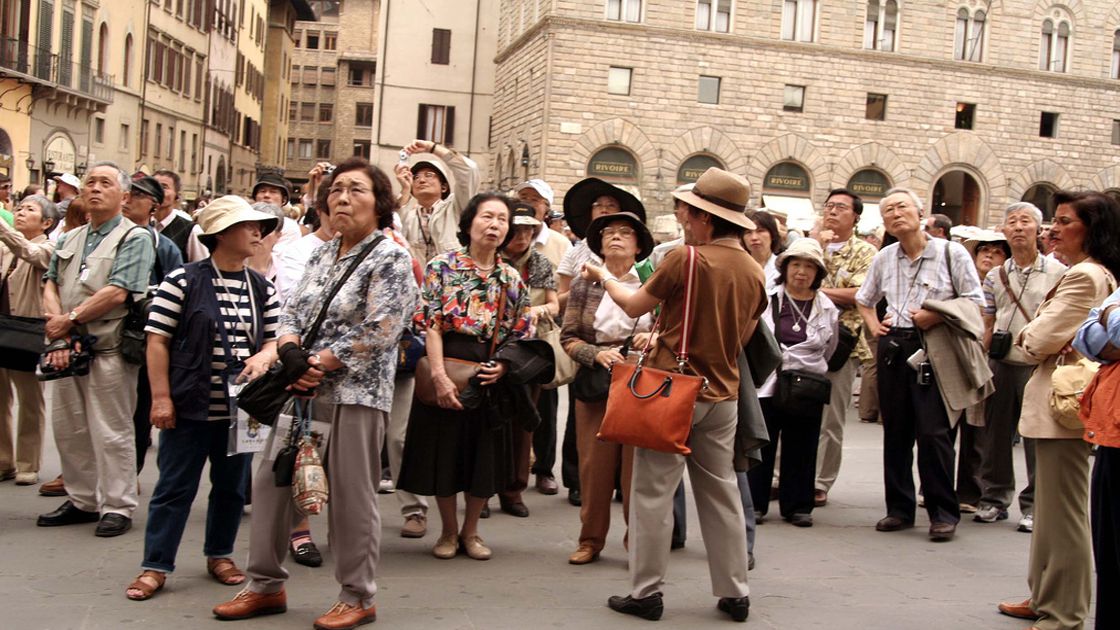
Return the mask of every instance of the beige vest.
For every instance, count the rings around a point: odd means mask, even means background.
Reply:
[[[135,224],[123,218],[120,222],[85,259],[86,271],[82,272],[81,254],[89,232],[89,224],[82,226],[68,233],[63,247],[56,249],[58,286],[63,314],[70,312],[106,285],[118,250],[118,246]],[[80,334],[90,334],[98,337],[93,349],[97,352],[113,352],[119,349],[121,328],[128,309],[124,303],[113,308],[97,320],[83,323],[77,329]]]

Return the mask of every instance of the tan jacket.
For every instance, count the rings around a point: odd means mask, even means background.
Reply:
[[[1048,439],[1081,439],[1082,431],[1063,428],[1051,415],[1049,401],[1052,385],[1052,376],[1061,350],[1071,342],[1092,308],[1102,303],[1116,287],[1116,281],[1108,270],[1092,259],[1088,259],[1067,270],[1038,310],[1034,319],[1021,330],[1015,344],[1031,359],[1038,362],[1025,388],[1019,431],[1024,437]],[[1076,361],[1081,355],[1072,350],[1065,358],[1066,363]]]
[[[451,171],[450,183],[452,191],[431,208],[428,223],[430,242],[426,240],[421,226],[420,205],[416,198],[411,198],[400,210],[402,231],[410,247],[410,253],[424,268],[432,257],[461,247],[457,234],[461,212],[476,193],[480,184],[480,173],[477,163],[456,151],[452,151],[443,161]]]
[[[42,303],[43,275],[49,263],[54,247],[45,234],[29,240],[4,221],[0,222],[0,275],[6,274],[14,258],[19,260],[8,281],[8,289],[12,315],[30,317],[42,318],[44,314]]]
[[[989,397],[994,391],[992,380],[993,373],[989,367],[985,350],[981,341],[984,331],[984,326],[980,310],[974,301],[967,298],[957,298],[949,300],[926,300],[921,307],[943,316],[944,323],[923,332],[924,343],[951,426],[956,426],[962,412]]]

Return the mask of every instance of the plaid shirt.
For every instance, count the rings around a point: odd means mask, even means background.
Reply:
[[[864,282],[877,251],[875,247],[859,238],[853,233],[840,249],[826,255],[827,276],[822,284],[823,288],[840,289],[859,288]],[[863,322],[856,306],[844,307],[837,306],[840,310],[840,324],[860,337],[854,353],[862,363],[871,362],[872,356],[863,333]]]
[[[875,257],[865,279],[856,296],[857,303],[871,309],[884,297],[887,301],[887,312],[892,328],[914,328],[909,310],[919,308],[928,299],[942,300],[963,297],[973,301],[982,309],[985,303],[980,280],[968,251],[961,244],[928,237],[926,247],[918,258],[911,261],[897,242],[883,248]],[[944,259],[947,252],[950,256],[952,272],[950,277],[950,264]]]

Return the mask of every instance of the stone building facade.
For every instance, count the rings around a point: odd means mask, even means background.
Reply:
[[[493,182],[503,187],[528,177],[543,177],[561,193],[584,176],[595,175],[630,188],[642,197],[651,216],[670,211],[670,192],[714,164],[742,174],[752,183],[752,203],[787,210],[792,218],[808,224],[830,188],[849,185],[860,190],[874,203],[890,185],[912,187],[935,209],[961,222],[986,226],[1000,221],[1005,204],[1027,197],[1045,206],[1052,191],[1063,187],[1120,191],[1120,3],[1102,0],[941,0],[926,2],[883,0],[690,0],[504,0],[500,12],[492,142]]]

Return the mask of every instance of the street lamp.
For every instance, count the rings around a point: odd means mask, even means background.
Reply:
[[[523,148],[521,156],[521,165],[524,167],[528,167],[530,163],[530,157],[529,150],[527,144]]]
[[[25,165],[28,171],[30,172],[34,171],[36,162],[35,162],[34,158],[29,155],[25,161]]]
[[[43,168],[45,173],[45,176],[49,176],[54,171],[55,163],[52,158],[47,158],[43,164]]]
[[[86,170],[86,163],[82,162],[75,167],[75,175],[80,179],[83,175]]]

